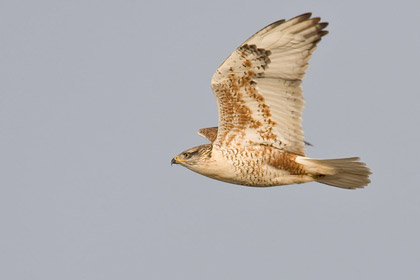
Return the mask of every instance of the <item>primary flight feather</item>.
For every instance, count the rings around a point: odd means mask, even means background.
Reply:
[[[261,187],[301,183],[314,181],[346,189],[361,188],[369,183],[370,170],[357,157],[337,159],[313,159],[306,157],[301,115],[304,107],[304,100],[301,87],[301,82],[311,56],[321,38],[328,33],[325,29],[329,23],[321,22],[319,17],[311,18],[311,14],[307,13],[286,21],[282,20],[272,23],[252,36],[237,48],[219,67],[213,77],[211,83],[217,102],[219,116],[218,127],[200,129],[199,134],[207,138],[211,143],[186,150],[172,159],[171,164],[180,164],[198,173],[218,180],[241,185]]]

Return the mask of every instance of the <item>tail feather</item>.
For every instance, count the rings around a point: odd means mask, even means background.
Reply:
[[[317,182],[341,188],[349,189],[362,188],[370,183],[369,175],[371,174],[369,168],[367,168],[365,163],[359,161],[358,157],[334,159],[313,159],[304,157],[300,157],[296,160],[305,166],[309,173],[318,177]]]

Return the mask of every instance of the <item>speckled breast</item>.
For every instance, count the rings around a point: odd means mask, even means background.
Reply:
[[[226,160],[232,165],[232,172],[235,172],[230,180],[226,180],[232,183],[250,186],[272,186],[285,184],[289,184],[292,176],[297,181],[307,175],[304,166],[296,162],[295,160],[297,156],[269,146],[249,146],[244,148],[240,147],[227,149],[221,152]]]

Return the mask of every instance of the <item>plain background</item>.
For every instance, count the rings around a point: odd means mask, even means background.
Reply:
[[[48,1],[3,1],[0,7],[0,279],[341,279],[420,279],[420,224],[419,125],[420,1]],[[199,128],[217,125],[217,108],[210,86],[210,79],[219,64],[243,41],[262,27],[278,19],[289,18],[310,11],[329,23],[330,34],[323,39],[313,57],[303,85],[306,102],[303,122],[306,140],[315,145],[307,150],[308,157],[323,158],[360,156],[373,171],[372,183],[364,190],[348,191],[315,183],[262,189],[231,185],[206,178],[179,166],[170,167],[171,158],[183,150],[207,142],[195,134]]]

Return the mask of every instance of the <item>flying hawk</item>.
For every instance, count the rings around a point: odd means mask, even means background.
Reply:
[[[279,20],[262,29],[243,43],[221,64],[212,78],[211,85],[217,100],[219,118],[217,127],[199,129],[199,134],[207,138],[212,144],[202,145],[186,150],[172,159],[171,164],[179,164],[208,177],[230,183],[249,186],[263,187],[302,183],[314,181],[346,189],[362,188],[370,183],[369,176],[371,172],[357,157],[334,159],[313,159],[305,156],[305,145],[301,121],[301,117],[304,106],[304,100],[301,87],[301,82],[311,56],[321,38],[328,33],[325,29],[329,23],[321,22],[319,17],[311,18],[311,12],[288,20]]]

